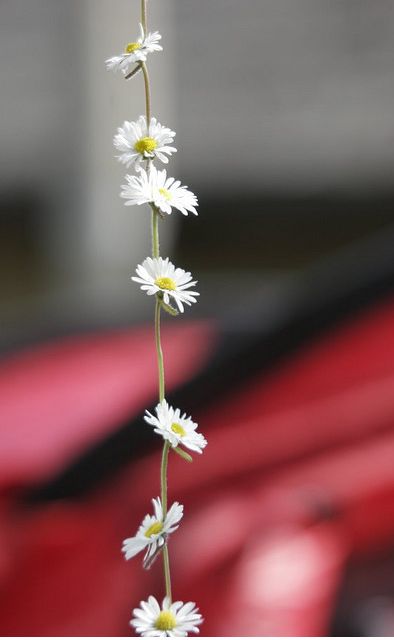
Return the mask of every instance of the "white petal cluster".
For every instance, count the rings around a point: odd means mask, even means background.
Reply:
[[[158,159],[164,163],[168,163],[168,156],[177,151],[175,147],[169,146],[173,141],[175,136],[175,132],[159,123],[156,118],[152,117],[148,125],[145,115],[141,115],[136,122],[125,121],[122,127],[118,128],[117,133],[114,137],[114,145],[122,154],[116,157],[129,168],[133,163],[138,170],[142,161]]]
[[[161,608],[156,598],[150,596],[147,601],[140,601],[140,608],[133,609],[133,614],[134,618],[130,621],[130,625],[134,627],[136,632],[143,637],[186,637],[190,633],[199,633],[198,626],[204,621],[194,602],[185,603],[178,601],[171,604],[168,598],[164,598]]]
[[[176,268],[168,259],[147,257],[136,269],[137,276],[130,278],[141,285],[141,289],[149,295],[154,295],[160,292],[163,297],[164,304],[170,304],[171,300],[175,302],[181,313],[184,311],[184,304],[189,305],[196,302],[196,297],[200,293],[188,290],[198,282],[192,280],[191,274],[180,268]]]
[[[157,207],[162,213],[171,214],[173,208],[178,209],[183,215],[188,215],[188,212],[198,215],[196,208],[198,205],[197,197],[185,186],[171,177],[167,179],[167,174],[166,170],[157,170],[153,165],[147,173],[144,169],[141,169],[138,176],[134,176],[126,175],[127,185],[122,185],[121,197],[126,199],[125,204],[129,206],[150,203]]]
[[[192,421],[191,417],[187,417],[185,413],[182,415],[180,409],[175,409],[168,404],[165,399],[155,407],[156,417],[146,410],[144,419],[149,424],[154,427],[154,431],[165,439],[169,441],[172,447],[177,447],[179,444],[195,452],[201,453],[207,444],[206,440],[202,434],[196,431],[198,424]]]
[[[126,75],[128,73],[130,66],[140,62],[145,62],[149,53],[156,51],[161,51],[162,47],[158,44],[161,39],[160,33],[158,31],[145,35],[142,24],[140,24],[140,34],[136,42],[133,42],[126,45],[125,52],[119,55],[110,58],[106,60],[106,66],[108,70],[119,71]]]
[[[183,515],[183,506],[175,501],[164,518],[160,497],[152,500],[154,511],[154,515],[146,515],[143,520],[135,536],[125,539],[123,542],[122,550],[127,561],[146,548],[144,559],[144,566],[148,568],[158,552],[165,543],[168,536],[176,530]]]

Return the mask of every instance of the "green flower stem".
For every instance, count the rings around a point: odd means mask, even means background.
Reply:
[[[151,104],[150,85],[148,71],[145,62],[142,62],[141,65],[142,72],[143,72],[145,88],[145,94],[146,112],[147,126],[149,127],[150,122],[151,118]]]
[[[176,453],[183,459],[190,463],[193,462],[193,458],[189,454],[179,447],[176,447],[172,449]]]
[[[179,313],[176,309],[169,304],[164,303],[164,302],[160,297],[160,302],[162,309],[168,313],[170,315],[174,317],[178,315]]]
[[[161,307],[160,300],[156,297],[155,316],[155,338],[157,357],[158,364],[159,382],[159,402],[163,401],[165,397],[165,386],[164,369],[163,354],[161,345],[160,324],[160,317]]]
[[[158,258],[160,254],[159,245],[159,231],[158,227],[159,219],[159,215],[154,207],[152,206],[152,258]]]
[[[151,107],[150,86],[149,77],[147,67],[145,63],[141,61],[141,68],[143,72],[145,88],[146,114],[147,124],[148,128],[151,118]],[[141,23],[144,30],[145,38],[147,34],[147,0],[141,0]]]
[[[169,442],[165,441],[163,448],[162,456],[161,473],[161,488],[162,496],[161,494],[163,512],[164,518],[167,514],[167,472],[168,462]]]
[[[159,386],[159,401],[162,402],[165,398],[165,382],[163,354],[161,344],[160,323],[161,301],[156,297],[155,314],[155,340],[158,366]],[[168,466],[169,442],[165,441],[163,446],[161,466],[161,497],[163,513],[163,519],[167,516],[167,472]],[[154,259],[160,257],[159,240],[159,231],[158,227],[159,219],[159,212],[152,204],[152,216],[151,220],[152,232],[152,255]],[[162,553],[166,595],[172,603],[172,597],[170,568],[168,547],[165,543]],[[141,63],[141,68],[143,73],[145,90],[146,117],[148,127],[151,119],[151,100],[149,76],[147,67],[145,63]],[[145,34],[147,33],[147,0],[141,0],[141,21]],[[147,163],[147,172],[149,169],[149,160]]]
[[[155,313],[155,340],[158,364],[159,382],[159,402],[165,400],[165,380],[163,354],[161,344],[160,320],[161,310],[161,302],[159,298],[156,298]],[[167,514],[167,472],[168,464],[169,444],[166,440],[163,446],[161,468],[161,497],[163,513],[163,519]],[[159,232],[158,228],[159,216],[158,212],[152,206],[152,254],[154,258],[159,257]],[[167,544],[163,546],[163,564],[165,584],[166,596],[172,601],[171,579],[170,572],[169,554]]]
[[[146,37],[147,29],[147,0],[141,0],[141,23],[144,30],[144,33]]]
[[[159,402],[165,399],[165,387],[164,370],[163,355],[161,346],[160,327],[160,317],[161,305],[160,300],[156,297],[155,316],[155,338],[158,364],[159,378]],[[166,440],[163,446],[161,466],[161,496],[163,515],[163,519],[167,516],[167,475],[169,446],[169,442]],[[167,544],[163,546],[163,564],[165,583],[166,595],[172,603],[171,579],[170,574],[169,554]],[[158,218],[155,213],[153,219]],[[153,231],[153,236],[155,235]]]
[[[162,452],[161,475],[161,495],[163,514],[163,518],[165,518],[167,514],[167,470],[168,466],[169,442],[165,441]],[[163,563],[165,582],[166,595],[172,603],[172,599],[171,580],[168,547],[166,543],[163,548]]]
[[[163,565],[164,569],[165,583],[166,595],[171,604],[172,602],[171,577],[170,574],[169,553],[167,544],[165,544],[162,551],[163,555]]]
[[[131,78],[138,73],[141,69],[141,64],[139,63],[132,71],[125,76],[125,80],[127,80]]]

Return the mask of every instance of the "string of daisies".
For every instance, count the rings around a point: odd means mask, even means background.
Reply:
[[[140,33],[137,41],[128,43],[123,54],[111,58],[106,61],[107,69],[121,72],[125,78],[129,79],[141,71],[144,79],[146,113],[133,122],[125,121],[114,137],[114,145],[119,153],[118,160],[129,168],[134,169],[135,175],[126,175],[126,184],[122,186],[121,196],[127,206],[148,204],[151,208],[152,242],[152,255],[136,267],[136,276],[131,277],[148,296],[153,296],[155,301],[155,338],[158,366],[159,390],[159,401],[153,414],[146,410],[144,419],[163,440],[163,448],[161,466],[161,496],[152,500],[153,513],[145,516],[136,534],[123,542],[122,550],[127,560],[144,551],[143,566],[148,569],[158,556],[162,554],[165,588],[165,596],[161,603],[152,595],[140,603],[140,607],[133,610],[133,619],[129,622],[140,636],[186,636],[190,633],[198,633],[198,627],[203,621],[194,602],[172,601],[172,594],[168,546],[169,538],[178,528],[183,515],[183,506],[176,501],[167,509],[167,471],[169,452],[173,451],[190,462],[192,458],[184,449],[201,454],[207,443],[202,434],[197,431],[198,425],[178,408],[169,405],[165,397],[164,365],[160,333],[160,317],[162,309],[173,316],[184,312],[184,306],[195,303],[199,294],[193,288],[197,283],[188,272],[174,265],[169,259],[160,257],[159,240],[159,220],[163,220],[175,209],[186,215],[190,213],[197,215],[198,202],[196,196],[178,181],[168,176],[165,169],[156,169],[155,162],[168,163],[168,158],[177,151],[172,145],[176,133],[159,123],[156,118],[151,116],[151,98],[149,78],[146,62],[149,54],[162,49],[160,32],[147,33],[147,0],[141,0],[141,16]]]

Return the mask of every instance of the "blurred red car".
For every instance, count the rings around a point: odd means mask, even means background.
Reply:
[[[163,331],[169,401],[193,415],[209,442],[206,451],[189,465],[175,456],[170,460],[169,497],[185,504],[185,521],[170,543],[175,598],[196,601],[205,619],[202,634],[210,636],[245,636],[388,635],[394,631],[392,602],[394,583],[391,570],[394,529],[394,306],[392,274],[353,280],[322,296],[328,273],[318,271],[307,296],[298,296],[296,304],[268,322],[254,309],[248,326],[210,321],[166,325]],[[2,635],[123,636],[132,634],[128,624],[133,607],[152,593],[161,599],[163,590],[160,560],[145,572],[138,559],[125,563],[120,551],[122,540],[133,533],[159,490],[159,443],[142,420],[143,411],[156,403],[156,367],[151,329],[139,328],[64,339],[21,351],[6,358],[0,369],[1,427],[0,630]]]

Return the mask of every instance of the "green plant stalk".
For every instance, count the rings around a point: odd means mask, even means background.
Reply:
[[[138,73],[141,69],[141,64],[138,64],[132,71],[125,76],[125,80],[127,80],[131,78]]]
[[[145,89],[145,103],[146,113],[147,127],[149,127],[151,118],[151,103],[150,86],[148,70],[145,62],[141,62],[141,68],[143,73]]]
[[[167,513],[167,470],[168,464],[169,442],[167,441],[163,445],[161,468],[161,495],[163,514],[163,518],[165,518]],[[163,564],[165,583],[166,595],[172,603],[172,596],[171,581],[169,557],[168,547],[166,543],[163,548]]]
[[[147,0],[141,0],[141,23],[144,30],[145,35],[146,37],[147,27]]]
[[[160,321],[161,304],[159,299],[156,297],[155,314],[155,340],[157,356],[159,381],[159,401],[162,402],[165,398],[165,382],[163,354],[161,344]],[[163,519],[167,516],[167,475],[169,446],[169,442],[166,440],[163,446],[161,466],[161,496],[163,515]],[[163,548],[163,564],[166,594],[170,601],[172,601],[171,581],[168,547],[166,543]],[[152,211],[152,237],[153,257],[158,257],[158,249],[159,245],[158,232],[158,215],[156,211]]]
[[[158,365],[159,387],[159,402],[162,402],[165,398],[165,382],[164,369],[163,354],[161,345],[160,324],[160,317],[161,307],[160,300],[156,297],[155,316],[155,340],[157,356]]]
[[[161,345],[160,320],[161,305],[160,300],[156,297],[155,314],[155,341],[158,366],[159,388],[159,403],[165,399],[165,380],[163,354]],[[167,477],[169,446],[169,442],[165,441],[163,446],[161,466],[161,498],[163,514],[163,519],[167,516]],[[159,240],[159,214],[155,207],[152,206],[152,215],[151,219],[152,235],[152,257],[157,259],[160,255]],[[168,546],[165,544],[162,551],[163,557],[163,565],[166,595],[172,603],[172,597],[170,568]],[[144,79],[146,116],[148,128],[151,118],[151,98],[149,76],[146,64],[142,62],[141,66]],[[141,0],[141,21],[145,34],[147,33],[147,0]],[[147,170],[149,170],[149,161],[147,164]]]
[[[152,235],[152,258],[158,258],[160,254],[159,239],[159,231],[158,227],[159,219],[159,215],[154,207],[152,205],[152,215],[151,219]]]

